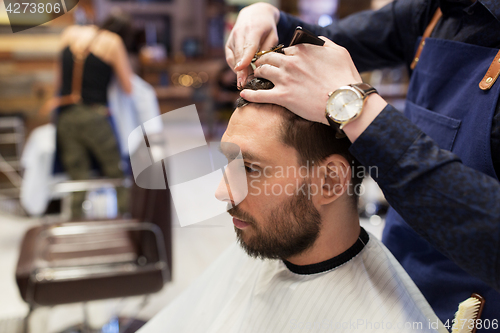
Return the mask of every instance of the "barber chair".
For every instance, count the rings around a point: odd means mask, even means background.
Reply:
[[[171,251],[170,195],[168,190],[148,190],[139,188],[134,184],[131,191],[131,219],[87,221],[72,221],[51,225],[38,226],[29,230],[23,239],[16,272],[16,279],[22,299],[30,305],[30,311],[25,320],[25,331],[27,333],[29,317],[33,310],[40,306],[50,306],[63,304],[150,294],[161,290],[165,282],[171,279],[170,269],[172,260]]]

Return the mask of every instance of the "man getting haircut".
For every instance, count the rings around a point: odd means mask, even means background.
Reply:
[[[355,192],[361,181],[360,172],[352,172],[361,167],[348,151],[350,144],[347,139],[335,139],[335,133],[329,126],[304,120],[279,105],[250,103],[240,98],[222,139],[221,149],[224,153],[224,142],[239,146],[243,156],[248,186],[248,195],[235,206],[238,189],[231,188],[222,180],[215,194],[218,199],[227,202],[232,208],[227,211],[233,218],[237,239],[202,275],[198,280],[138,332],[201,332],[205,333],[234,332],[388,332],[447,332],[416,286],[389,251],[373,236],[360,227]],[[271,89],[273,83],[254,77],[245,86],[251,89]]]

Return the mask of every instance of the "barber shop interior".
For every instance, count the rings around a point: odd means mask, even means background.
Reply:
[[[490,0],[89,0],[2,0],[0,15],[0,333],[112,333],[441,332],[498,332],[500,316],[500,185],[500,111],[500,83],[494,84],[500,72],[500,6]]]

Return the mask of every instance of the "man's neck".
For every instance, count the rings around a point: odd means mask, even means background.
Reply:
[[[322,217],[322,228],[317,240],[311,248],[301,254],[285,259],[289,262],[296,265],[309,265],[319,263],[337,256],[349,249],[358,239],[360,232],[359,216],[355,209],[349,209],[340,212],[333,207],[329,207],[320,213]]]

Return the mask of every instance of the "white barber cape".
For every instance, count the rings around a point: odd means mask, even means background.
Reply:
[[[354,257],[332,269],[316,274],[304,275],[292,273],[282,260],[263,260],[251,258],[236,243],[226,250],[202,275],[193,285],[146,324],[139,333],[174,333],[187,332],[219,333],[246,332],[251,333],[306,332],[447,332],[423,296],[410,278],[393,256],[380,241],[371,234],[366,246]]]

